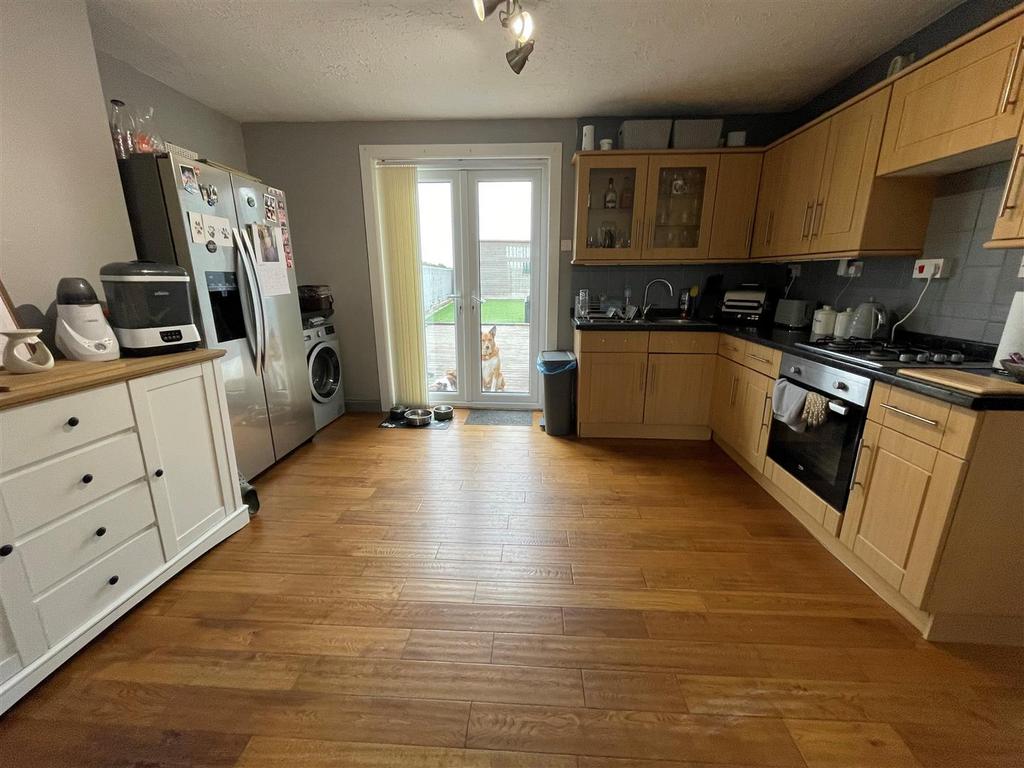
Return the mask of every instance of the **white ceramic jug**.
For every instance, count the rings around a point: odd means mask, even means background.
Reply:
[[[36,373],[50,369],[54,364],[54,359],[50,351],[37,336],[42,329],[19,329],[0,332],[7,339],[3,351],[2,364],[7,371],[16,374]],[[29,345],[35,345],[33,350]]]

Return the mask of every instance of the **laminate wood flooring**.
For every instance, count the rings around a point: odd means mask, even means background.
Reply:
[[[930,644],[855,578],[713,444],[557,439],[534,428],[468,426],[461,411],[450,431],[378,430],[378,415],[347,415],[257,480],[263,508],[248,526],[178,576],[66,664],[0,720],[0,763],[7,768],[236,766],[240,768],[733,768],[763,766],[875,768],[1020,766],[1024,747],[1024,654],[1018,649]]]

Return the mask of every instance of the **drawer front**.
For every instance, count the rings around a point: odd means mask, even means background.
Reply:
[[[719,343],[719,334],[711,332],[654,332],[650,334],[649,353],[704,354],[716,354]]]
[[[934,447],[941,445],[950,411],[950,404],[894,386],[884,388],[878,387],[873,393],[869,409],[869,417],[888,428]]]
[[[92,503],[144,475],[144,467],[137,434],[130,432],[81,450],[57,460],[50,461],[0,481],[0,503],[5,509],[13,527],[13,536],[19,537],[71,511]]]
[[[147,530],[125,543],[36,601],[36,605],[42,620],[47,639],[52,646],[94,618],[104,613],[135,591],[140,584],[163,565],[164,561],[158,533],[154,527]]]
[[[647,352],[649,332],[625,331],[613,331],[609,332],[593,331],[585,331],[581,333],[580,348],[582,352]]]
[[[118,383],[0,412],[0,433],[10,447],[6,450],[0,444],[0,474],[83,445],[132,427],[134,420],[126,384]]]
[[[781,358],[781,353],[774,349],[748,342],[746,346],[742,364],[751,369],[773,378],[778,377]]]
[[[55,526],[17,545],[33,593],[39,593],[66,577],[96,558],[113,549],[156,521],[148,483],[140,481],[68,517]]]
[[[739,363],[743,363],[746,352],[747,342],[743,340],[724,334],[720,334],[719,339],[718,354]]]

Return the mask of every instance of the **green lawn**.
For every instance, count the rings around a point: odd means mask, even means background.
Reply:
[[[516,299],[489,299],[483,304],[482,323],[495,325],[521,323],[525,323],[525,301]],[[427,316],[425,321],[429,324],[454,324],[455,303],[450,301]]]

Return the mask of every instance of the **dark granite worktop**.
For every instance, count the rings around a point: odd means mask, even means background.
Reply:
[[[973,410],[1024,410],[1024,395],[977,395],[944,387],[897,374],[895,369],[879,369],[850,363],[797,346],[798,342],[809,342],[809,332],[805,330],[787,330],[779,328],[741,327],[705,321],[695,321],[684,324],[668,324],[656,321],[628,323],[597,319],[573,322],[575,329],[586,331],[720,332],[751,341],[851,372]],[[989,369],[958,368],[1004,380],[1004,376]]]

